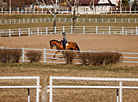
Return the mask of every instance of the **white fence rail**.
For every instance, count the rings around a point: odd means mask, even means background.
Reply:
[[[135,18],[76,18],[76,22],[80,22],[95,23],[138,23],[138,18],[133,19]],[[49,22],[53,22],[53,18],[31,18],[29,19],[0,19],[0,24],[13,24],[28,23],[42,23]],[[56,22],[72,22],[72,18],[56,18]]]
[[[62,53],[56,54],[56,59],[55,57],[53,61],[53,57],[56,51],[61,51],[61,52],[65,50],[46,49],[47,48],[42,49],[38,49],[24,48],[8,48],[0,47],[0,49],[21,49],[22,51],[22,56],[20,60],[20,61],[24,63],[25,62],[29,62],[29,60],[26,55],[27,52],[31,50],[41,51],[42,52],[42,56],[40,62],[45,63],[59,63],[64,64],[66,63],[64,57],[63,59],[63,55]],[[123,54],[122,55],[123,60],[119,62],[126,63],[133,63],[137,64],[138,62],[138,53],[124,52],[118,52]],[[79,51],[82,52],[90,52],[88,53],[93,52],[101,52],[99,51]],[[79,59],[74,59],[77,60],[79,61]],[[76,62],[77,65],[79,62]]]
[[[65,77],[55,76],[51,76],[50,79],[50,98],[49,102],[53,102],[54,97],[53,96],[53,89],[117,89],[117,102],[122,102],[122,98],[123,94],[122,95],[122,90],[127,89],[138,89],[138,78],[99,78],[83,77]],[[119,91],[119,98],[118,95],[118,89]],[[129,94],[128,92],[127,94]]]
[[[22,36],[26,36],[39,35],[56,34],[61,34],[62,32],[66,32],[66,34],[101,34],[118,35],[138,35],[138,28],[137,26],[135,27],[116,26],[76,26],[74,31],[73,29],[73,26],[61,26],[57,27],[54,27],[56,28],[50,27],[43,27],[31,28],[27,28],[11,29],[0,29],[0,37],[5,37]]]
[[[0,77],[0,89],[28,89],[28,102],[30,102],[30,89],[36,89],[36,93],[35,98],[36,98],[36,102],[39,102],[39,94],[40,80],[39,76],[33,76],[29,77],[31,76],[25,77],[27,76],[23,76],[21,77]]]
[[[77,13],[82,14],[134,14],[138,13],[138,11],[137,10],[133,11],[125,11],[127,10],[119,11],[111,11],[113,10],[109,11],[103,11],[103,9],[99,10],[101,11],[97,10],[99,11],[89,11],[91,12],[87,11],[89,12],[85,11],[80,11]],[[39,11],[40,10],[34,11],[18,11],[20,10],[14,11],[5,11],[1,10],[0,13],[3,14],[50,14],[50,12],[48,11],[46,11],[42,9],[42,12],[41,10]],[[73,14],[73,12],[67,10],[65,11],[57,11],[58,14]]]

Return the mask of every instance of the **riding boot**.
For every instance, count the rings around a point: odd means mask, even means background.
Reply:
[[[63,50],[65,50],[65,45],[63,43]]]

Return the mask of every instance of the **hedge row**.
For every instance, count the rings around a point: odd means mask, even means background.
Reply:
[[[67,64],[72,64],[72,63],[74,59],[79,59],[80,63],[83,65],[91,65],[95,66],[100,65],[112,65],[118,63],[120,61],[120,57],[123,55],[121,53],[113,52],[108,52],[94,53],[84,52],[76,54],[74,51],[64,51],[64,57],[66,61]],[[0,62],[5,63],[18,63],[20,60],[22,54],[21,50],[17,49],[0,49]],[[32,64],[34,62],[39,62],[41,58],[42,54],[40,51],[30,51],[26,53],[26,55]]]
[[[22,51],[18,49],[0,49],[0,62],[5,63],[18,63],[19,62],[22,55]],[[31,63],[40,61],[40,60],[42,53],[38,51],[30,51],[26,53],[26,55],[30,61]]]
[[[88,53],[90,52],[84,52],[77,54],[72,51],[66,51],[64,54],[65,60],[66,58],[66,63],[68,64],[72,64],[72,62],[74,58],[78,58],[79,59],[81,64],[84,65],[91,65],[95,66],[100,65],[112,65],[117,63],[122,59],[120,58],[122,55],[121,53],[113,52],[99,52],[101,53],[97,52],[93,53],[94,52]]]

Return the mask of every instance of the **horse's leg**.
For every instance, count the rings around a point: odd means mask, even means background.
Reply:
[[[55,57],[55,55],[61,51],[56,51],[53,57],[54,59]]]

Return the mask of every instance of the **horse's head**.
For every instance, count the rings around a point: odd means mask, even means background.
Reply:
[[[50,47],[51,49],[59,43],[59,41],[55,40],[50,40]]]
[[[52,49],[54,44],[52,40],[50,40],[50,48]]]

